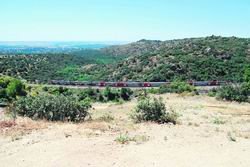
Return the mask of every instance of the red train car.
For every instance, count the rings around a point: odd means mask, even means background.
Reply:
[[[187,82],[188,84],[193,86],[194,85],[194,81],[192,80],[188,80]]]
[[[123,82],[117,82],[112,85],[115,87],[127,87],[129,85],[127,83]]]
[[[103,87],[107,86],[106,82],[102,81],[98,83],[98,86]]]
[[[143,85],[143,87],[152,87],[152,84],[148,82],[144,82]]]
[[[213,81],[209,81],[209,86],[215,86],[219,85],[219,82],[216,80],[211,80]]]

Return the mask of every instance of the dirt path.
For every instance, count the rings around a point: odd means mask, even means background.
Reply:
[[[119,167],[149,167],[154,166],[158,167],[167,166],[190,167],[236,167],[250,167],[250,162],[249,158],[250,152],[250,104],[244,104],[219,102],[211,98],[201,97],[182,97],[175,95],[166,95],[164,98],[167,104],[180,113],[180,124],[176,125],[159,125],[151,123],[135,124],[128,120],[128,115],[135,105],[134,101],[123,105],[105,104],[95,104],[95,108],[92,112],[94,121],[81,124],[64,124],[60,123],[52,124],[49,123],[45,129],[32,131],[32,133],[24,135],[19,138],[8,137],[4,136],[0,137],[0,162],[2,167],[17,166],[46,166],[57,167],[79,166],[108,167],[112,166]],[[147,140],[133,141],[124,145],[116,142],[115,139],[121,134],[127,133],[130,136],[144,136]],[[108,114],[114,116],[114,121],[108,122],[98,120],[101,116]]]
[[[4,116],[4,112],[3,114],[4,110],[4,109],[0,107],[0,120],[2,120]]]

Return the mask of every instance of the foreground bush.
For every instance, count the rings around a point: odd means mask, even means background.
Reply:
[[[160,86],[159,91],[160,94],[169,93],[176,93],[191,92],[195,91],[195,87],[188,84],[189,83],[179,81],[175,81],[173,82],[172,82],[169,84],[164,85]]]
[[[13,105],[12,110],[15,113],[21,116],[25,116],[29,117],[33,119],[45,119],[51,121],[71,121],[76,122],[83,121],[88,114],[87,110],[91,107],[88,103],[81,103],[76,99],[72,97],[66,97],[62,95],[55,96],[55,95],[42,94],[34,97],[27,97],[18,99]]]
[[[172,111],[166,112],[166,107],[161,98],[159,99],[155,98],[151,99],[152,98],[147,98],[139,101],[132,116],[132,117],[136,122],[149,121],[160,123],[166,123],[171,122],[175,124],[176,124],[177,119],[178,115],[174,112]]]
[[[243,84],[238,86],[230,85],[224,86],[217,90],[216,98],[217,97],[219,99],[230,101],[245,102],[249,101],[250,91],[250,84],[248,83],[243,83]]]

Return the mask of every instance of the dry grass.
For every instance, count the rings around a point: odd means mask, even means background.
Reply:
[[[5,121],[0,121],[0,128],[1,130],[6,128],[10,128],[17,125],[15,121],[7,120]]]
[[[217,101],[216,99],[204,96],[181,96],[173,94],[162,95],[167,106],[180,114],[180,120],[181,124],[174,125],[168,124],[144,123],[136,124],[131,120],[129,116],[136,105],[136,100],[119,105],[99,103],[92,105],[96,109],[91,110],[92,120],[81,123],[66,123],[58,122],[54,123],[43,121],[36,121],[26,118],[18,118],[14,124],[8,122],[2,123],[4,128],[0,130],[0,161],[4,163],[1,166],[39,166],[38,162],[44,166],[54,166],[56,161],[58,166],[72,166],[72,162],[77,166],[153,166],[152,161],[159,163],[154,166],[163,166],[167,164],[170,166],[237,166],[241,162],[249,167],[250,141],[250,104],[244,104]],[[198,158],[201,163],[194,164]],[[9,138],[1,138],[3,135]]]
[[[249,109],[250,105],[249,104],[245,104],[222,102],[210,97],[202,96],[182,96],[175,94],[168,94],[166,95],[161,95],[168,107],[180,113],[180,126],[188,126],[202,128],[206,126],[211,127],[219,125],[221,130],[224,131],[230,130],[231,124],[235,124],[235,130],[239,132],[239,136],[245,138],[249,138],[249,130],[242,131],[241,127],[244,123],[244,127],[248,127],[250,123],[247,118],[244,118],[244,122],[242,117],[247,117],[250,113]],[[138,130],[141,126],[141,124],[136,124],[131,120],[129,116],[136,105],[136,101],[134,99],[133,101],[119,105],[111,104],[110,103],[106,104],[98,103],[92,107],[96,109],[91,110],[92,120],[82,123],[69,126],[80,133],[84,133],[83,130],[89,129],[94,133],[97,131],[103,133],[122,133],[126,131],[133,132]],[[0,135],[27,134],[35,130],[44,129],[50,126],[56,126],[60,127],[70,125],[70,123],[52,123],[45,121],[34,121],[28,118],[19,118],[15,121],[4,121],[0,122]]]
[[[49,123],[45,121],[35,121],[28,118],[19,118],[14,121],[12,120],[4,121],[0,122],[0,128],[1,126],[0,132],[0,136],[8,136],[23,135],[28,134],[35,130],[38,130],[43,129],[48,127]]]

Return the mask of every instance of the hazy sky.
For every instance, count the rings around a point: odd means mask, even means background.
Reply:
[[[95,41],[133,41],[141,39],[158,39],[163,40],[177,38],[206,36],[214,34],[215,35],[229,36],[250,37],[250,0],[0,0],[0,41]]]

